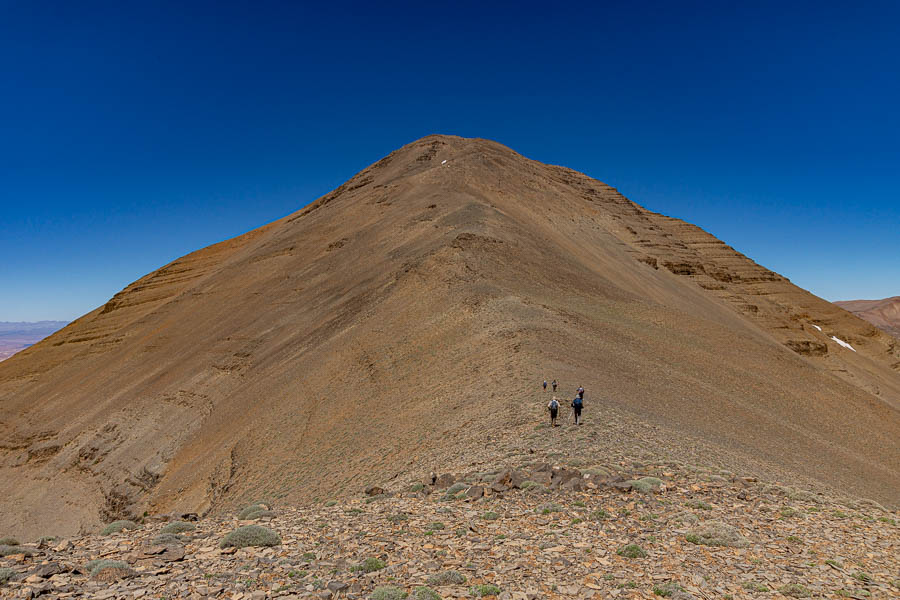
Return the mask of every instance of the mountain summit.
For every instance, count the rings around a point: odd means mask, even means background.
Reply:
[[[243,501],[269,497],[300,501],[355,493],[370,483],[420,477],[435,467],[467,466],[484,453],[501,452],[509,436],[550,436],[573,427],[533,430],[546,416],[541,379],[559,379],[563,395],[587,387],[585,418],[603,422],[609,436],[595,441],[598,455],[615,443],[627,444],[626,421],[650,432],[645,451],[697,456],[697,447],[891,504],[900,504],[900,350],[894,337],[795,286],[693,225],[644,210],[607,185],[564,167],[536,163],[493,141],[434,135],[398,149],[304,209],[249,233],[189,254],[145,276],[58,333],[0,363],[0,531],[18,534],[63,534],[123,516],[174,510],[215,513]]]

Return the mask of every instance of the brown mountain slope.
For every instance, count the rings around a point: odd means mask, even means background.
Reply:
[[[618,411],[660,428],[660,443],[685,436],[888,503],[900,503],[900,350],[895,339],[845,311],[790,284],[692,225],[644,210],[606,185],[566,168],[537,164],[494,142],[431,135],[391,154],[303,210],[255,231],[183,257],[127,287],[106,304],[47,339],[0,364],[0,531],[64,532],[129,512],[214,509],[263,494],[295,501],[354,491],[367,483],[466,461],[471,449],[494,445],[542,417],[546,399],[534,391],[540,378],[559,378],[567,394],[578,382],[588,387],[588,405]]]
[[[863,300],[839,301],[834,303],[839,306],[872,324],[895,337],[900,338],[900,296],[878,300]]]

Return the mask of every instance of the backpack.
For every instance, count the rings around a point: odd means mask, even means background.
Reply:
[[[551,410],[556,410],[559,408],[559,404],[557,400],[553,399],[555,400],[551,400],[550,405],[549,403],[548,408]]]
[[[577,396],[573,401],[573,406],[577,407],[581,407],[583,404],[583,400],[581,396]]]

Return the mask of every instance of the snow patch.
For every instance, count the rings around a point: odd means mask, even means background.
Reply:
[[[840,339],[835,336],[831,336],[831,339],[837,343],[841,346],[849,349],[855,352],[857,351],[852,347],[852,345]]]
[[[822,330],[823,329],[819,326],[814,324],[811,325],[816,329],[821,332]]]
[[[442,165],[446,163],[447,163],[447,159],[444,159],[441,163]]]

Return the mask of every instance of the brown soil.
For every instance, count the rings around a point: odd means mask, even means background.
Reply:
[[[688,453],[697,448],[808,478],[832,488],[900,505],[900,351],[896,339],[756,264],[694,225],[646,211],[608,186],[569,169],[537,163],[491,141],[431,135],[396,151],[301,211],[256,230],[185,256],[139,280],[65,329],[0,364],[0,530],[15,535],[68,534],[116,518],[172,510],[219,513],[248,498],[268,496],[292,503],[356,492],[365,485],[429,471],[432,465],[466,465],[472,454],[490,452],[545,418],[541,379],[559,379],[564,403],[579,383],[587,388],[587,405],[622,416],[621,424],[655,428],[646,443]],[[608,452],[616,436],[595,441],[593,452]]]

